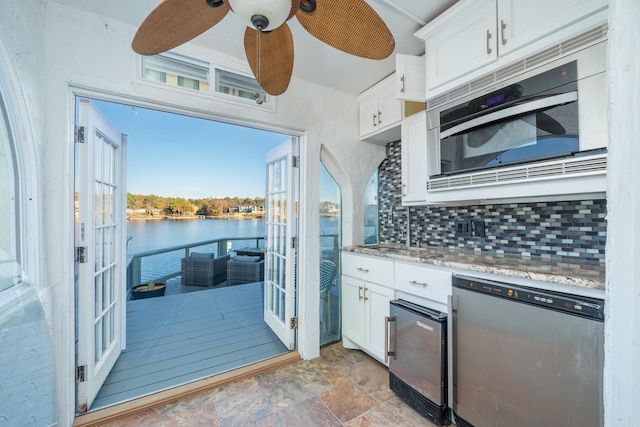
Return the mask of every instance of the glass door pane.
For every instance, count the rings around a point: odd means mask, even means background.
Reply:
[[[320,344],[324,345],[341,339],[340,295],[339,250],[341,242],[341,192],[338,185],[322,163],[320,164],[320,245],[321,249],[320,272]]]

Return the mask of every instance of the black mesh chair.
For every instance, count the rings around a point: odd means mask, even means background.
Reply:
[[[331,331],[331,291],[337,271],[337,265],[333,261],[326,259],[322,259],[320,262],[320,296],[327,306],[328,330]]]

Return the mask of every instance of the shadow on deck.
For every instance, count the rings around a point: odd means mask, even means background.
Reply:
[[[167,281],[167,290],[164,297],[127,301],[127,348],[121,354],[90,409],[95,410],[164,390],[255,363],[286,353],[287,349],[263,321],[263,282],[228,287],[206,288],[194,286],[180,286],[180,277]]]

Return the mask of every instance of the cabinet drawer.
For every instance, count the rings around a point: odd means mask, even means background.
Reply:
[[[415,264],[404,264],[396,263],[395,270],[395,290],[425,298],[445,304],[447,303],[447,296],[451,294],[452,284],[452,273]]]
[[[394,273],[394,265],[392,261],[387,260],[377,257],[369,257],[348,253],[342,253],[342,274],[370,282],[380,284],[389,287],[393,287]]]

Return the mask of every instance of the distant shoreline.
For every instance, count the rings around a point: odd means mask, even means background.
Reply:
[[[162,215],[156,216],[127,216],[127,221],[158,221],[162,220],[179,221],[190,220],[213,219],[227,220],[228,219],[264,219],[264,214],[262,213],[257,214],[245,213],[229,213],[225,214],[212,216],[197,215],[181,216]]]
[[[250,220],[257,219],[264,220],[264,213],[261,212],[256,214],[250,213],[229,213],[213,216],[196,215],[184,216],[178,216],[164,215],[152,216],[146,215],[142,216],[127,216],[126,220],[134,222],[141,221],[158,221],[165,220],[178,221],[191,220],[210,219],[227,220],[250,219]],[[330,212],[330,213],[322,212],[318,214],[322,217],[339,217],[339,213]]]

